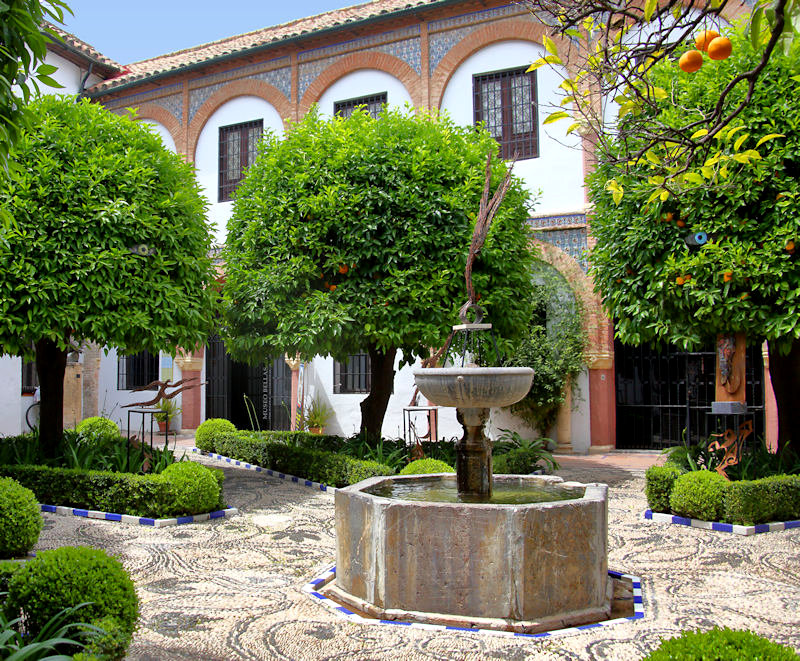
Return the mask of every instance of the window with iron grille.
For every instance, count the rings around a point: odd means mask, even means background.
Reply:
[[[24,359],[22,361],[22,393],[34,393],[39,384],[35,361],[28,361]]]
[[[351,354],[345,362],[334,361],[334,394],[367,393],[370,391],[371,384],[370,363],[369,355],[367,353]]]
[[[158,380],[158,354],[154,355],[145,350],[133,355],[118,357],[118,390],[130,390],[145,386],[154,381]]]
[[[387,93],[383,92],[378,94],[341,101],[334,102],[334,115],[338,115],[346,118],[351,116],[356,107],[364,106],[369,114],[376,119],[387,102]]]
[[[263,119],[219,128],[219,202],[230,201],[239,183],[243,179],[246,168],[254,162],[257,152],[257,147],[263,133]]]
[[[526,159],[538,157],[538,124],[536,72],[526,73],[526,66],[518,69],[513,69],[473,76],[474,112],[475,123],[484,122],[488,131],[499,142],[501,158],[510,159],[516,152],[518,159]]]

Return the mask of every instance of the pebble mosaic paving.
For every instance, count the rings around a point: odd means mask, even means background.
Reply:
[[[599,481],[609,483],[609,568],[641,577],[646,602],[644,618],[548,638],[499,637],[454,630],[434,631],[409,627],[365,626],[348,622],[308,598],[303,586],[335,563],[333,495],[206,457],[193,456],[194,460],[224,468],[227,502],[241,513],[233,518],[170,527],[126,526],[100,520],[47,514],[37,551],[69,544],[101,547],[120,558],[133,577],[141,602],[140,625],[126,658],[137,661],[174,660],[230,661],[234,659],[327,660],[546,660],[639,660],[658,645],[659,639],[686,629],[722,626],[745,628],[800,649],[800,528],[767,535],[738,536],[684,526],[655,525],[644,519],[643,472],[589,464],[558,472],[565,478],[586,482]]]

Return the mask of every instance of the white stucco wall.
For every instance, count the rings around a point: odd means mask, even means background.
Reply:
[[[0,357],[0,436],[20,434],[22,430],[22,418],[24,414],[22,404],[30,399],[21,397],[22,379],[22,363],[19,357],[4,355]]]
[[[159,135],[165,147],[171,151],[176,153],[176,148],[174,140],[167,128],[157,121],[149,119],[141,120],[141,122],[150,126],[155,133]]]
[[[55,80],[63,86],[63,88],[52,88],[40,83],[40,92],[44,94],[66,94],[70,95],[77,94],[80,89],[80,84],[88,69],[88,65],[83,66],[82,68],[63,58],[48,51],[44,62],[59,68],[49,76]],[[90,74],[84,86],[87,89],[101,80],[97,75]]]
[[[214,112],[204,126],[199,136],[195,152],[195,164],[198,182],[209,202],[208,217],[214,227],[215,241],[220,244],[225,242],[227,221],[232,211],[233,202],[218,202],[219,162],[219,127],[262,119],[265,131],[272,130],[277,136],[283,136],[283,122],[277,110],[272,105],[260,98],[251,96],[242,96],[227,102]]]
[[[545,126],[543,122],[551,111],[553,105],[557,105],[562,97],[556,93],[562,79],[547,66],[537,70],[537,85],[539,132],[539,157],[517,162],[513,171],[524,180],[528,189],[533,192],[541,191],[535,211],[539,213],[557,213],[584,209],[583,168],[580,140],[575,134],[565,135],[570,122],[566,120]],[[457,124],[470,125],[474,124],[472,75],[525,66],[545,54],[544,49],[536,43],[521,41],[503,41],[483,48],[466,59],[456,70],[446,86],[441,106]]]
[[[317,102],[322,116],[332,117],[335,102],[349,100],[355,98],[369,96],[385,92],[387,93],[387,106],[392,107],[404,107],[406,103],[411,104],[412,100],[410,95],[401,81],[388,73],[378,70],[367,69],[357,71],[347,74],[339,79],[326,89]]]

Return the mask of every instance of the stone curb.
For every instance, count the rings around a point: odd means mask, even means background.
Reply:
[[[789,529],[800,528],[800,520],[784,522],[777,522],[747,526],[727,523],[706,521],[657,512],[647,509],[644,513],[644,519],[651,520],[655,522],[666,523],[698,528],[708,530],[731,533],[746,536],[763,533],[781,531]]]
[[[219,454],[202,451],[197,448],[192,448],[191,451],[207,457],[225,462],[238,467],[257,472],[262,472],[269,476],[281,479],[303,486],[329,493],[335,493],[336,488],[302,478],[254,465],[227,457]]]
[[[213,512],[180,517],[158,519],[83,509],[52,505],[40,504],[40,511],[63,516],[74,516],[137,525],[149,526],[157,528],[194,523],[225,517],[226,518],[239,514],[238,509],[232,507]]]
[[[628,579],[632,580],[634,615],[591,624],[532,634],[487,629],[427,624],[395,620],[386,620],[361,616],[338,604],[319,592],[326,585],[335,578],[335,566],[326,570],[303,586],[302,590],[318,603],[338,616],[352,623],[367,625],[388,625],[401,626],[429,631],[457,631],[512,638],[526,638],[539,639],[564,636],[579,633],[588,630],[644,618],[644,605],[640,578],[634,575],[608,570],[609,577]]]

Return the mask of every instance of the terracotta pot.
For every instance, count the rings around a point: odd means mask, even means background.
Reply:
[[[164,432],[166,432],[166,425],[167,425],[166,421],[157,421],[159,431],[163,433]]]
[[[317,435],[321,435],[323,431],[323,427],[309,427],[308,429],[310,433]]]

